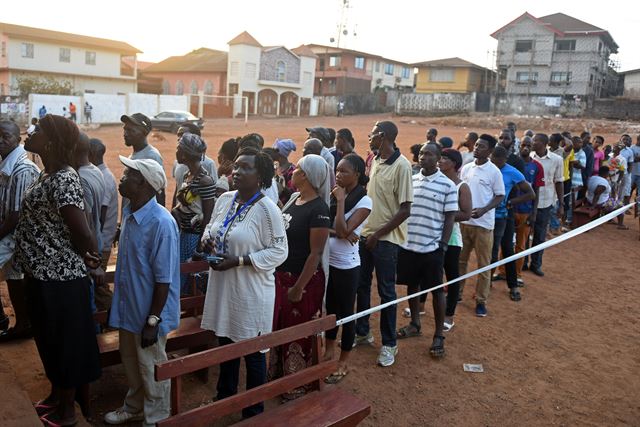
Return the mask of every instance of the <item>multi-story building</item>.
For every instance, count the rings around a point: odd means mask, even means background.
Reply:
[[[246,31],[228,42],[229,47],[227,71],[227,92],[230,96],[239,95],[248,98],[248,107],[249,113],[262,115],[291,116],[309,115],[311,100],[313,96],[313,85],[316,66],[316,55],[304,45],[291,50],[283,46],[263,46]]]
[[[226,91],[226,84],[227,62],[228,56],[227,52],[205,48],[201,48],[181,56],[172,56],[164,60],[146,67],[142,74],[148,78],[161,79],[162,94],[171,95],[196,94],[201,92],[205,95],[224,95]]]
[[[116,94],[136,92],[137,67],[135,58],[139,50],[124,42],[10,24],[0,23],[0,95],[28,95],[19,93],[20,79],[36,81],[50,79],[70,86],[73,94],[94,93]],[[127,58],[133,66],[127,65]]]
[[[377,89],[412,89],[414,84],[414,76],[413,67],[409,64],[358,51],[336,47],[314,44],[307,44],[308,48],[319,57],[316,68],[316,79],[314,87],[314,94],[318,96],[333,96],[342,97],[350,95],[371,93]]]
[[[608,31],[562,13],[558,13],[537,18],[527,12],[490,35],[498,40],[497,57],[497,65],[499,80],[498,91],[510,95],[555,97],[559,100],[591,100],[608,95],[606,88],[613,86],[607,81],[616,75],[609,70],[610,55],[617,52],[618,46]]]
[[[462,93],[485,92],[489,91],[492,87],[495,72],[460,58],[456,57],[428,61],[412,64],[418,71],[416,77],[415,93]]]

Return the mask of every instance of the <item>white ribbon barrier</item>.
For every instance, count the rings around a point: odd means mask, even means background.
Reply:
[[[605,223],[623,213],[637,203],[634,202],[620,208],[605,215],[582,226],[555,238],[496,262],[468,273],[448,282],[439,285],[377,306],[361,312],[356,313],[350,316],[337,321],[338,326],[379,311],[385,308],[449,285],[466,279],[529,255],[556,245],[584,233]]]

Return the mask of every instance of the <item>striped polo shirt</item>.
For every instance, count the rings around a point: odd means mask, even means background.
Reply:
[[[435,251],[438,247],[441,240],[445,219],[445,212],[458,212],[458,194],[456,186],[453,182],[439,171],[429,176],[424,176],[421,172],[413,175],[413,189],[414,199],[411,209],[411,214],[407,221],[408,225],[408,238],[406,243],[402,245],[404,249],[419,253],[427,253]]]

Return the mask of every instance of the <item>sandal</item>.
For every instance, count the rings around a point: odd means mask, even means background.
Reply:
[[[629,230],[629,227],[625,225],[619,225],[618,224],[617,229],[622,230]]]
[[[34,407],[38,416],[42,417],[50,413],[56,409],[58,405],[49,403],[44,403],[44,399],[35,403]]]
[[[452,330],[455,325],[455,322],[453,321],[450,323],[449,323],[445,321],[443,325],[443,330],[444,332],[448,332]]]
[[[331,374],[324,379],[324,382],[328,384],[336,384],[340,382],[349,372],[348,370],[344,371],[339,370]]]
[[[421,329],[412,323],[409,323],[409,324],[397,330],[397,338],[400,339],[412,337],[421,336]]]
[[[445,357],[445,352],[444,343],[445,337],[441,336],[435,335],[433,339],[432,345],[429,350],[430,355],[435,358],[439,359]]]
[[[49,427],[66,427],[75,426],[78,422],[77,418],[75,415],[69,418],[65,419],[60,419],[56,413],[51,413],[44,416],[40,417],[40,419],[44,426]]]

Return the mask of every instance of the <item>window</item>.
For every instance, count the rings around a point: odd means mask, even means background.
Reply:
[[[7,42],[3,41],[1,43],[1,57],[6,57],[6,43]]]
[[[96,52],[86,51],[85,54],[85,64],[88,65],[96,65]]]
[[[327,79],[327,83],[328,87],[327,92],[330,93],[335,93],[336,91],[336,80],[334,79]]]
[[[168,81],[164,80],[162,84],[162,88],[163,94],[168,95],[170,94],[170,85]]]
[[[393,75],[394,73],[394,65],[388,63],[384,65],[384,73],[387,75]]]
[[[180,80],[179,79],[176,83],[176,95],[183,95],[184,93],[184,86],[182,81]]]
[[[70,63],[71,55],[70,48],[60,48],[59,53],[59,62],[61,62]]]
[[[537,72],[517,72],[516,75],[516,84],[527,85],[535,85],[537,84],[538,74]]]
[[[332,67],[336,67],[340,66],[340,58],[341,57],[332,55],[332,56],[329,57],[329,66]]]
[[[214,89],[213,83],[209,80],[207,80],[205,81],[204,90],[204,94],[207,95],[213,95]]]
[[[356,57],[355,60],[355,68],[358,69],[364,69],[364,57]]]
[[[86,89],[85,88],[84,93],[88,93],[92,94],[95,93],[95,90]]]
[[[312,73],[310,72],[303,72],[303,84],[306,86],[308,86],[312,84]]]
[[[603,45],[602,42],[599,42],[598,45],[598,53],[601,53]]]
[[[284,62],[285,61],[277,61],[276,66],[276,80],[280,82],[284,82],[286,79],[286,66]]]
[[[589,77],[589,87],[593,86],[593,83],[594,77],[595,76],[591,75]]]
[[[21,56],[24,58],[34,58],[34,45],[31,43],[22,43],[21,46]]]
[[[197,94],[198,92],[198,83],[194,80],[192,80],[190,84],[190,93],[193,94]]]
[[[554,86],[564,85],[568,85],[571,83],[572,73],[570,72],[552,72],[551,75],[551,79],[550,84]]]
[[[374,61],[374,66],[375,72],[380,72],[380,62],[378,61]]]
[[[233,76],[238,76],[239,72],[239,62],[235,61],[232,61],[230,67],[230,75]]]
[[[557,40],[555,43],[555,50],[558,51],[575,51],[576,44],[576,40]]]
[[[533,44],[534,44],[533,40],[517,40],[515,46],[515,51],[518,52],[529,52],[533,50]]]
[[[255,63],[246,63],[245,74],[245,78],[249,78],[252,79],[256,77],[256,73],[257,67]]]
[[[455,70],[452,68],[432,68],[430,71],[430,81],[435,82],[451,82],[455,81]]]
[[[406,79],[410,78],[411,74],[410,69],[409,67],[403,67],[402,72],[402,78]]]

